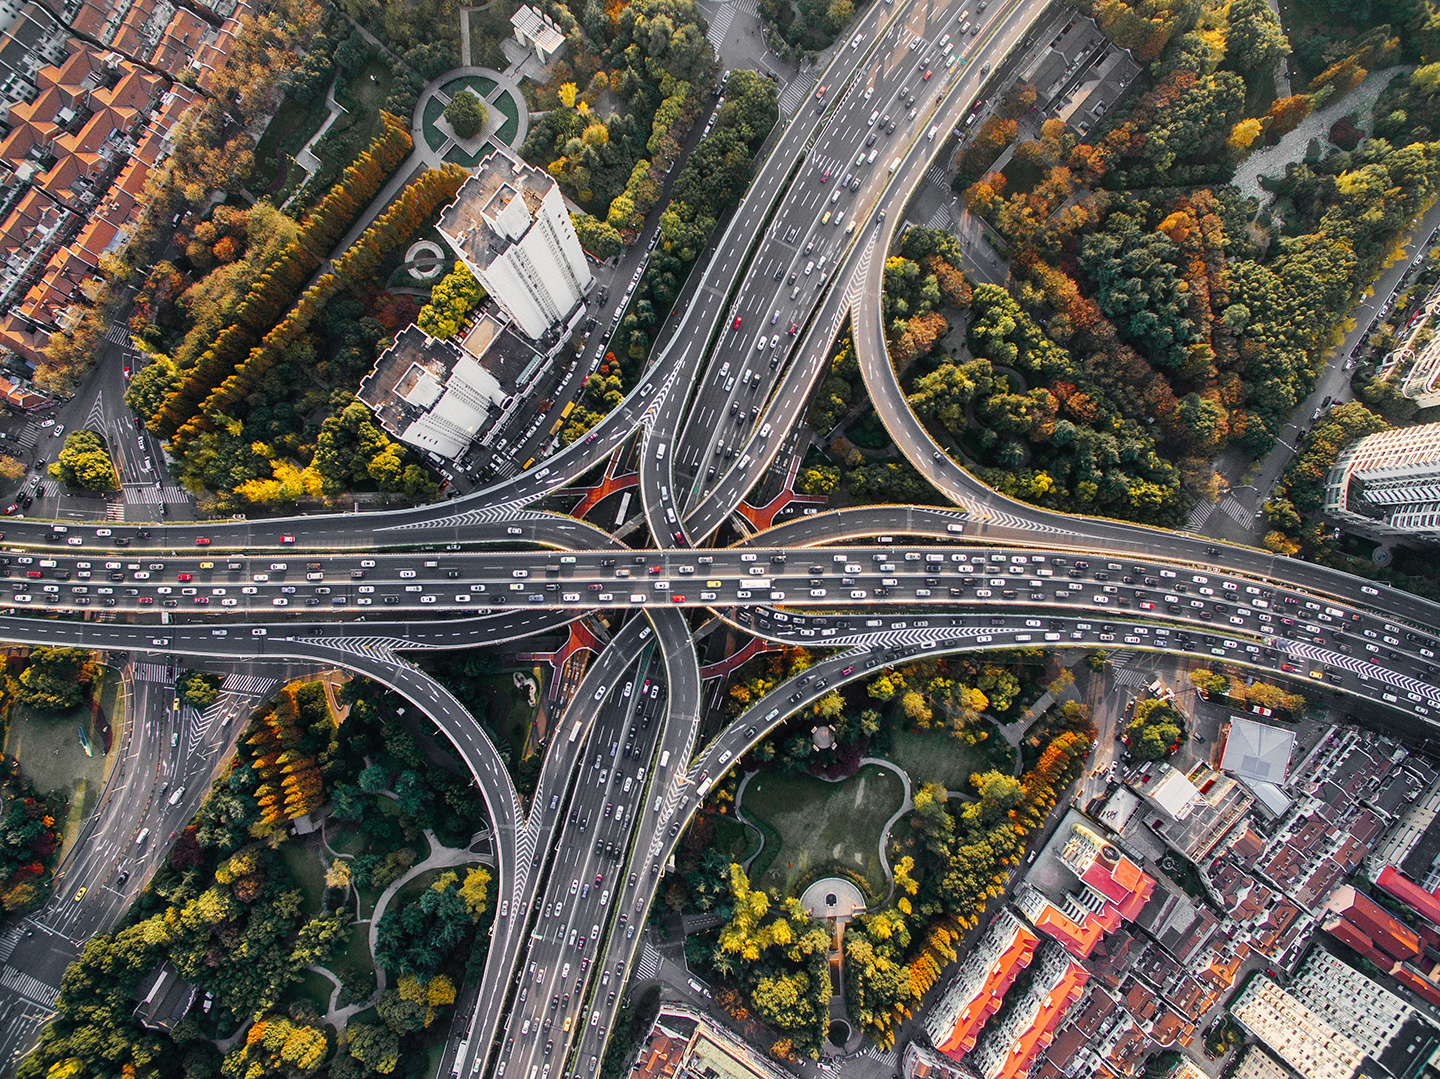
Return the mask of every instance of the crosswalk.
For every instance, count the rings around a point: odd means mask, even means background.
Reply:
[[[127,324],[123,322],[117,322],[111,326],[103,337],[107,342],[124,346],[130,346],[131,336]]]
[[[15,437],[16,447],[22,450],[29,450],[37,444],[41,428],[38,423],[31,421]]]
[[[167,665],[138,662],[131,665],[131,673],[133,680],[164,684],[173,681],[173,676],[168,673]]]
[[[950,183],[948,170],[944,164],[938,163],[933,165],[927,170],[925,175],[926,181],[949,191]]]
[[[0,938],[0,965],[7,961],[24,934],[25,927],[23,922],[17,921],[8,927]]]
[[[778,101],[778,109],[782,117],[793,115],[807,98],[816,83],[816,79],[812,76],[802,75],[790,83],[780,95]]]
[[[1215,507],[1212,503],[1201,501],[1195,504],[1187,520],[1186,530],[1194,532],[1202,529]]]
[[[228,675],[222,685],[222,692],[262,698],[268,697],[278,683],[275,679],[258,676],[232,673]]]
[[[635,970],[637,977],[642,980],[654,978],[658,973],[661,960],[660,954],[647,940],[643,945]]]
[[[0,985],[13,991],[29,1002],[50,1009],[59,991],[58,987],[49,986],[30,975],[12,968],[7,967],[0,971]]]
[[[1135,653],[1133,649],[1127,649],[1110,652],[1107,658],[1107,661],[1114,671],[1118,673],[1122,669],[1127,666],[1134,657]]]
[[[125,503],[118,501],[108,501],[106,505],[106,520],[113,521],[125,521]]]
[[[737,5],[736,3],[729,3],[723,5],[717,13],[710,19],[706,35],[708,41],[718,49],[722,44],[734,17]]]
[[[189,497],[183,489],[175,487],[154,488],[153,484],[139,487],[129,486],[124,487],[125,503],[132,505],[146,504],[153,505],[163,503],[171,505],[188,503]]]
[[[927,227],[931,229],[941,229],[948,230],[951,224],[951,216],[949,204],[942,204],[931,217],[927,223]]]
[[[1150,679],[1150,675],[1142,671],[1131,669],[1119,669],[1112,672],[1116,687],[1138,688],[1147,684]]]
[[[1221,509],[1233,522],[1239,526],[1248,528],[1252,522],[1252,514],[1232,495],[1228,495],[1220,504]]]

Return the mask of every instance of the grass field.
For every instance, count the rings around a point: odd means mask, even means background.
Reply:
[[[762,820],[781,836],[782,846],[755,884],[762,887],[776,887],[785,895],[800,877],[819,864],[834,860],[863,874],[877,893],[884,894],[887,885],[878,858],[878,845],[883,824],[903,804],[903,786],[899,777],[887,770],[871,764],[841,783],[830,783],[807,776],[798,777],[767,773],[757,776],[745,789],[742,808],[746,814]]]
[[[264,132],[254,152],[255,166],[250,185],[256,193],[274,193],[284,185],[289,167],[293,167],[293,157],[320,128],[329,114],[325,93],[318,93],[310,103],[302,105],[288,98],[283,102]]]
[[[980,752],[943,731],[911,731],[900,729],[891,734],[891,748],[885,758],[902,768],[909,776],[913,787],[933,782],[943,783],[947,790],[969,790],[969,776],[975,772],[988,770],[991,766]]]
[[[426,142],[432,151],[438,151],[447,138],[435,125],[443,114],[444,105],[438,97],[431,97],[426,104],[423,114],[423,129]]]
[[[494,137],[499,141],[509,145],[518,132],[519,114],[518,106],[508,91],[498,96],[492,105],[506,117],[505,121],[496,132]]]
[[[281,845],[281,856],[292,877],[301,887],[304,893],[306,917],[313,917],[321,912],[325,888],[324,870],[316,853],[300,843],[292,841]]]

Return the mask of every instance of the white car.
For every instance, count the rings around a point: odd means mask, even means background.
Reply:
[[[241,589],[242,594],[249,595],[253,595],[258,593],[258,587],[251,585],[253,586],[243,586]]]
[[[523,529],[515,526],[509,526],[506,530],[507,535],[511,535],[516,536],[523,535]]]
[[[365,559],[360,562],[361,568],[373,568],[376,564],[373,559]]]
[[[422,595],[419,601],[423,604],[432,604],[437,602],[437,598],[433,595]]]
[[[52,418],[48,418],[41,422],[40,426],[43,428],[47,428],[53,426],[56,422],[53,417]]]
[[[412,569],[403,569],[399,571],[398,576],[402,579],[416,578],[417,574],[416,571]]]
[[[96,531],[95,535],[98,537],[108,537],[112,535],[112,530],[108,528],[101,528]]]
[[[221,606],[232,607],[238,605],[238,600],[234,598],[226,598],[221,600]]]
[[[67,544],[73,546],[79,546],[83,544],[83,539],[78,536],[72,536],[67,538]]]
[[[284,597],[277,597],[272,599],[272,606],[283,607],[289,605],[289,599]]]
[[[518,579],[528,578],[528,570],[520,569],[512,570],[512,577]],[[413,570],[409,575],[414,576]]]

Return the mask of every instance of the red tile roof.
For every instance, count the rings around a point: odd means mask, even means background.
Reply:
[[[1386,865],[1376,880],[1377,886],[1394,898],[1405,904],[1434,924],[1440,927],[1440,900],[1433,894],[1403,875],[1394,866]]]
[[[979,1034],[986,1021],[999,1009],[1004,996],[1021,970],[1031,963],[1040,938],[1021,925],[1017,925],[1013,937],[994,964],[989,968],[985,982],[975,996],[960,1012],[950,1033],[936,1048],[957,1060],[974,1048]]]
[[[1046,996],[1030,1025],[1017,1035],[1000,1067],[990,1079],[1025,1079],[1034,1060],[1051,1043],[1055,1031],[1068,1009],[1080,996],[1089,977],[1088,972],[1077,963],[1070,962],[1056,985]]]
[[[1419,935],[1352,886],[1347,885],[1336,889],[1327,902],[1327,908],[1345,918],[1369,937],[1379,948],[1398,959],[1408,959],[1420,954]]]

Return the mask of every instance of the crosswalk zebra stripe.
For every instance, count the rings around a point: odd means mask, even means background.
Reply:
[[[710,22],[706,35],[707,40],[718,49],[723,42],[735,14],[736,5],[732,3],[723,6]]]
[[[123,491],[126,504],[134,505],[143,504],[158,504],[162,502],[171,505],[188,503],[189,497],[183,489],[167,486],[162,489],[156,489],[151,483],[143,486],[126,486]]]
[[[1137,688],[1146,684],[1149,676],[1146,672],[1130,669],[1121,669],[1112,672],[1116,687],[1124,687]]]
[[[233,674],[228,675],[222,685],[222,691],[238,695],[260,697],[267,697],[278,683],[276,680],[259,676],[238,674]]]
[[[142,681],[158,683],[167,683],[173,680],[167,673],[167,667],[161,664],[145,663],[133,663],[131,666],[132,678],[138,681]]]
[[[6,962],[23,936],[25,928],[23,922],[15,922],[0,937],[0,963]]]
[[[1232,495],[1226,498],[1220,505],[1221,510],[1235,523],[1242,527],[1248,527],[1251,523],[1251,513]]]
[[[790,116],[795,112],[808,96],[816,81],[814,77],[797,77],[786,88],[779,97],[778,106],[781,115]]]
[[[1187,520],[1187,531],[1197,531],[1202,528],[1215,507],[1209,502],[1200,501],[1194,506]]]
[[[31,1003],[48,1008],[52,1007],[54,1000],[58,993],[58,987],[51,987],[26,973],[8,967],[0,971],[0,985],[10,989]]]
[[[636,966],[636,976],[641,979],[650,979],[655,977],[659,970],[661,956],[647,940],[642,947],[641,953]]]

